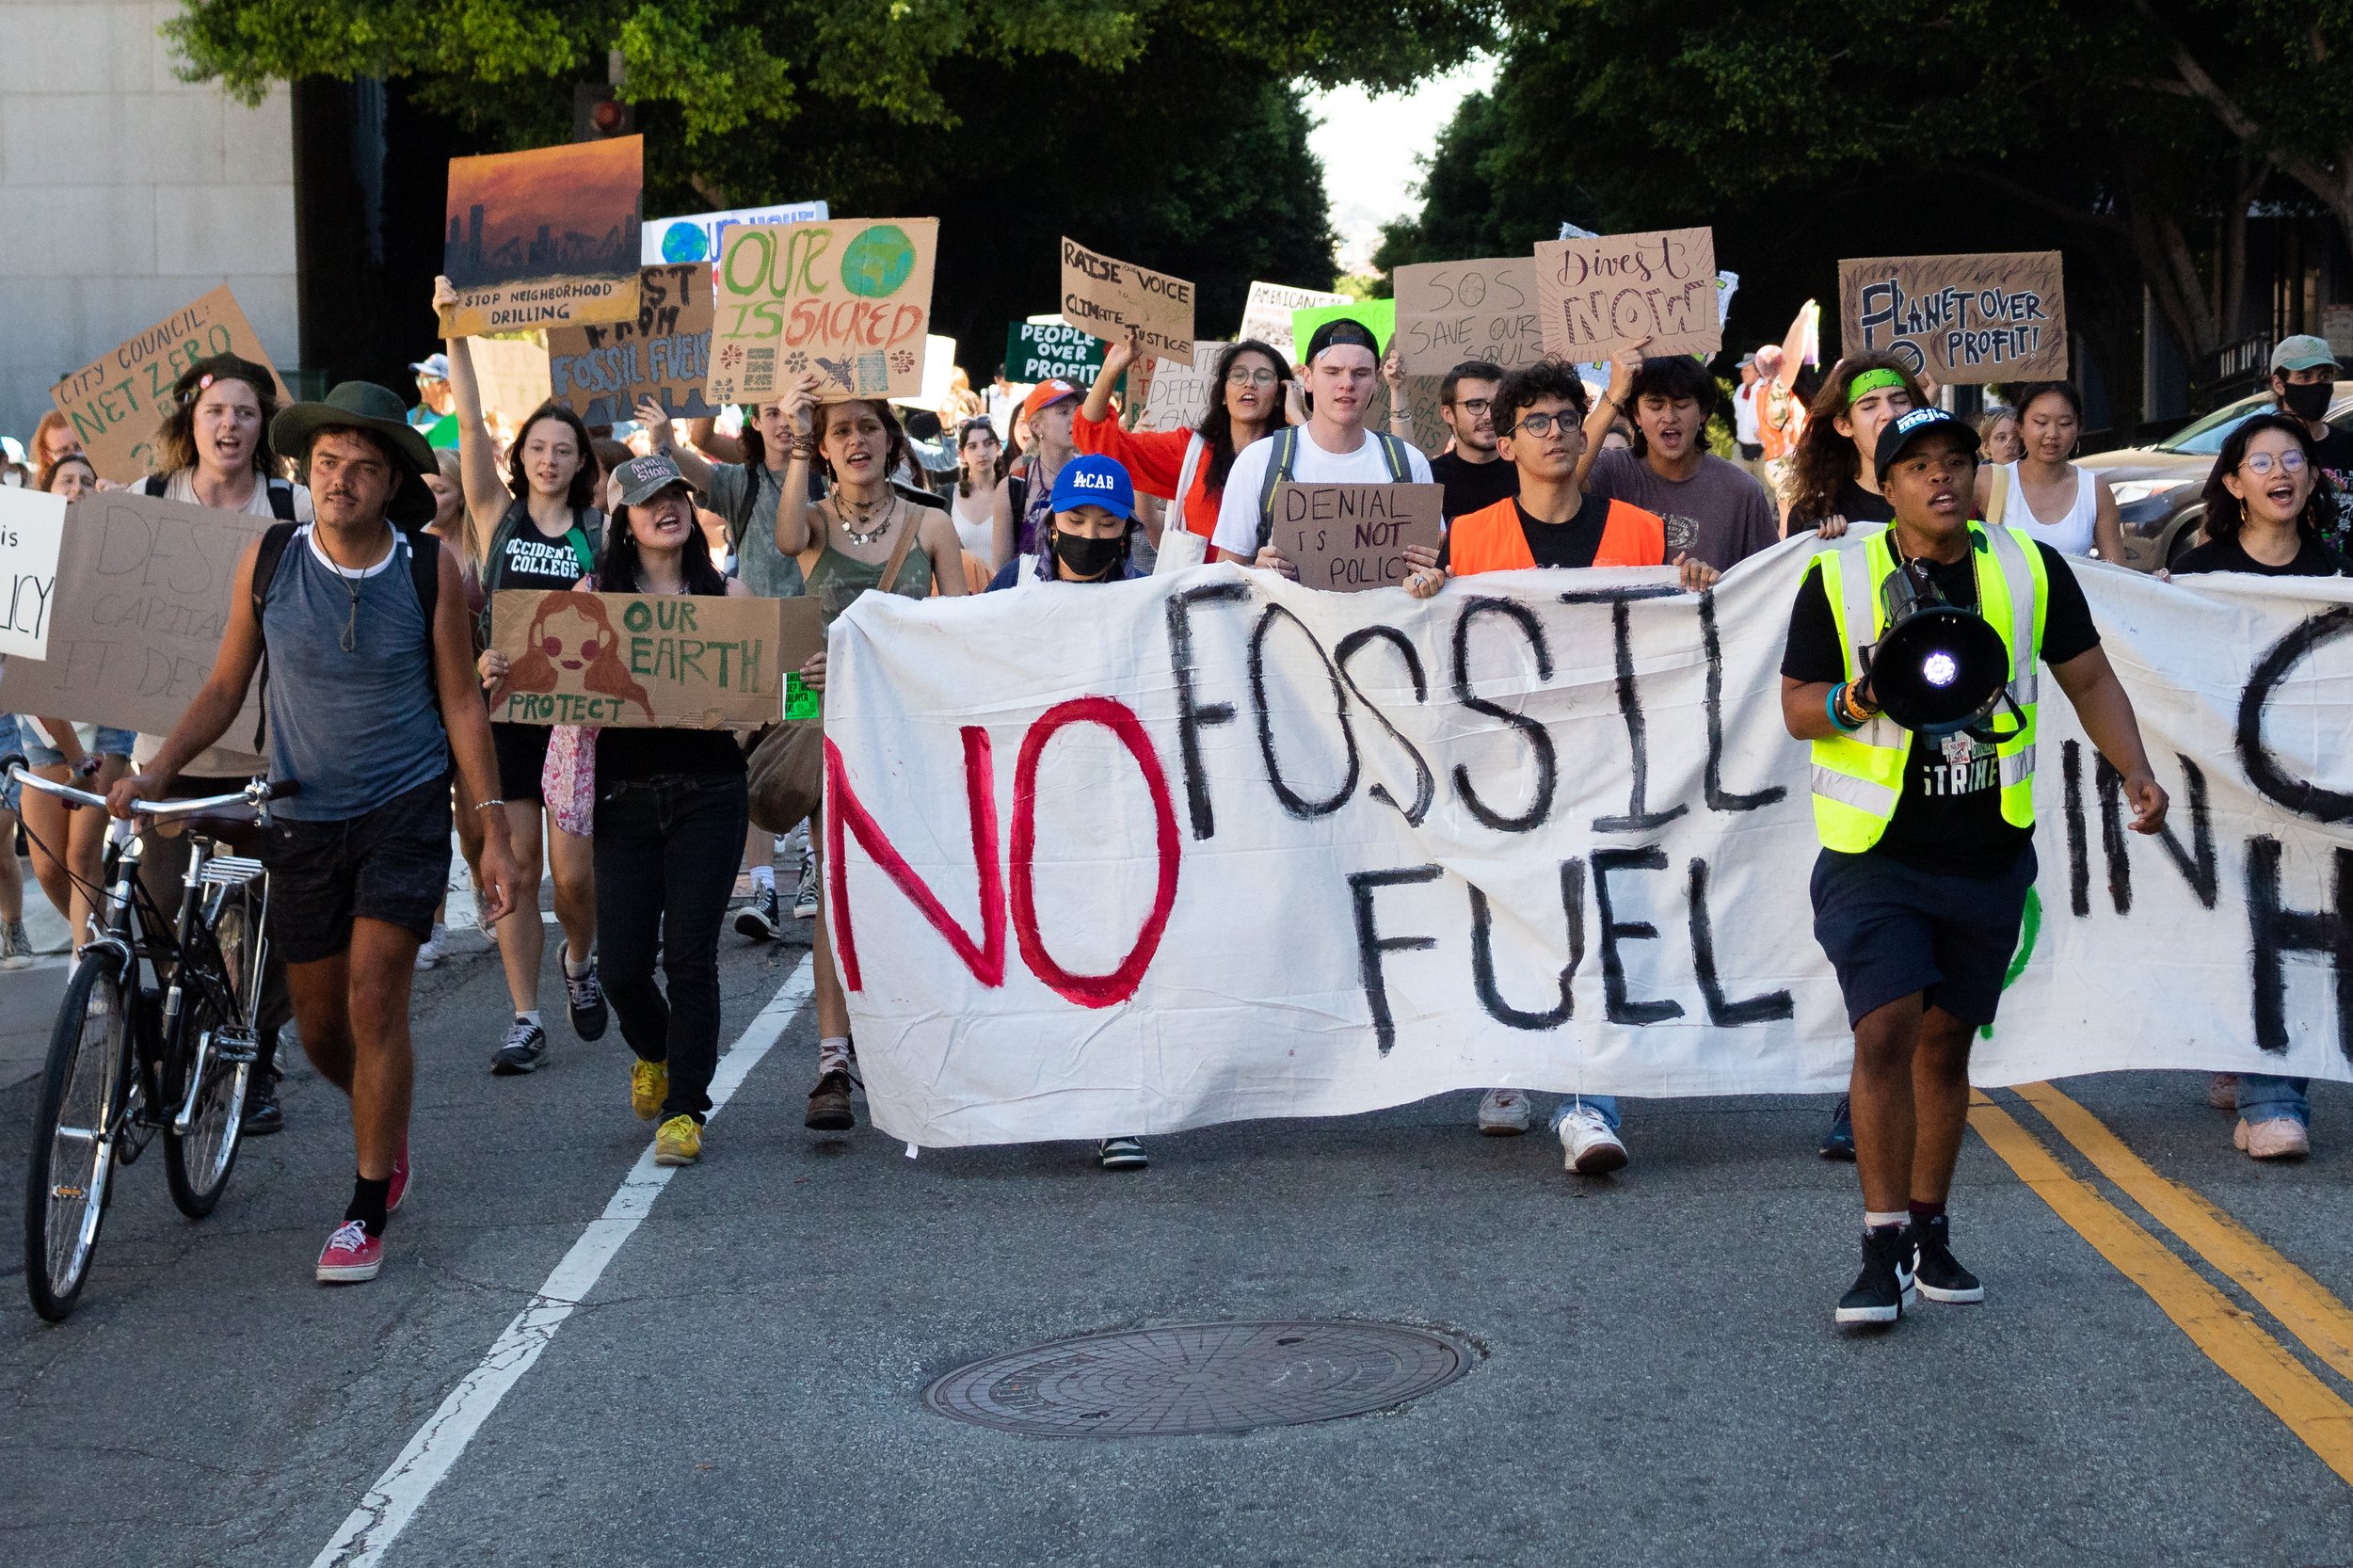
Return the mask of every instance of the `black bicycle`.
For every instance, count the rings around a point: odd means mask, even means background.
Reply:
[[[256,779],[241,792],[135,806],[157,829],[187,833],[192,846],[175,919],[166,917],[139,880],[139,840],[110,846],[104,869],[105,891],[59,1008],[46,1061],[26,1183],[24,1246],[27,1288],[37,1313],[52,1322],[70,1315],[86,1283],[117,1167],[132,1165],[160,1132],[168,1182],[175,1205],[192,1220],[211,1213],[224,1190],[237,1156],[247,1080],[256,1057],[255,1019],[266,947],[267,874],[260,861],[235,852],[252,848],[268,824],[268,803],[296,793],[296,784]],[[105,797],[39,777],[13,756],[0,763],[0,775],[83,808],[105,809]]]

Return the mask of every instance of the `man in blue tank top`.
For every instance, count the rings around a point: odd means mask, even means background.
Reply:
[[[466,599],[456,564],[430,536],[398,529],[431,520],[433,455],[393,393],[366,382],[344,382],[318,403],[293,404],[275,419],[270,440],[305,468],[316,522],[278,526],[245,553],[234,581],[224,638],[211,676],[146,772],[121,780],[110,793],[118,816],[136,799],[161,797],[175,775],[234,723],[260,667],[271,776],[299,784],[299,793],[278,804],[263,853],[271,873],[269,934],[284,957],[302,1046],[316,1069],[351,1098],[357,1159],[354,1197],[316,1263],[322,1284],[373,1279],[381,1267],[386,1219],[405,1197],[413,1064],[408,1016],[414,957],[445,887],[450,854],[452,759],[464,808],[478,813],[486,834],[481,864],[485,913],[496,920],[520,894],[488,721],[475,673]]]

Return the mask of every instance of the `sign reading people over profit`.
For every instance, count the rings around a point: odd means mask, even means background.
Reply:
[[[1488,360],[1509,371],[1545,358],[1533,258],[1522,256],[1470,261],[1415,264],[1397,267],[1394,277],[1398,346],[1407,375],[1444,376],[1454,365],[1468,360]]]
[[[932,218],[841,219],[775,226],[728,226],[717,275],[717,308],[706,396],[712,404],[757,402],[776,397],[807,373],[820,376],[822,401],[920,395],[938,224]]]
[[[1601,361],[1645,339],[1644,355],[1715,354],[1721,346],[1717,275],[1711,229],[1696,229],[1538,242],[1533,252],[1542,338],[1548,355],[1575,362]]]
[[[492,716],[506,722],[586,725],[610,728],[749,728],[775,721],[781,712],[783,627],[782,601],[760,597],[650,596],[542,590],[507,590],[492,596],[492,645],[507,655],[510,670]]]
[[[1283,483],[1277,486],[1273,503],[1273,545],[1298,568],[1300,583],[1313,588],[1347,592],[1401,585],[1407,571],[1403,550],[1417,543],[1435,551],[1443,536],[1443,487],[1435,484]]]
[[[1893,353],[1913,368],[1946,383],[1986,383],[2064,377],[2068,373],[2069,348],[2059,251],[1842,260],[1839,264],[1841,347],[1845,353]]]
[[[1083,388],[1091,388],[1103,364],[1105,342],[1075,327],[1058,323],[1022,322],[1009,327],[1004,363],[1007,381],[1027,384],[1056,378],[1066,379]]]
[[[152,498],[136,490],[108,490],[71,505],[63,523],[44,658],[8,658],[0,672],[0,710],[168,734],[211,674],[230,609],[237,567],[244,549],[264,531],[270,520]],[[249,692],[245,710],[226,732],[231,744],[244,745],[255,731],[257,703]]]
[[[1105,341],[1132,343],[1139,353],[1190,364],[1193,349],[1194,295],[1192,282],[1090,250],[1065,236],[1061,241],[1061,313],[1066,321]]]
[[[1416,601],[1401,592],[1328,594],[1226,565],[1061,596],[1051,664],[1031,658],[1036,611],[1016,594],[937,606],[869,593],[834,626],[826,705],[828,920],[877,1127],[921,1145],[1157,1133],[1237,1118],[1355,1113],[1480,1085],[1664,1096],[1833,1091],[1847,1081],[1852,1043],[1835,979],[1812,935],[1811,753],[1783,729],[1779,670],[1793,594],[1817,540],[1803,538],[1745,561],[1705,596],[1679,592],[1669,570],[1493,573]],[[2041,914],[1973,1074],[1981,1085],[2123,1068],[2206,1069],[2353,1079],[2353,961],[2337,936],[2353,893],[2353,715],[2340,673],[2353,636],[2353,582],[2211,577],[2175,584],[2099,568],[2078,574],[2173,808],[2159,835],[2121,832],[2131,808],[2061,695],[2045,681],[2035,786]]]
[[[456,303],[441,312],[440,335],[450,337],[626,320],[636,315],[643,175],[643,137],[632,136],[507,153],[452,158],[449,168],[443,270],[456,291]]]
[[[1279,349],[1288,357],[1296,357],[1291,320],[1297,311],[1321,306],[1352,304],[1350,296],[1340,294],[1254,280],[1250,286],[1237,340],[1257,340]]]
[[[714,315],[709,264],[685,264],[644,267],[639,274],[639,307],[633,321],[552,330],[548,335],[553,397],[575,410],[591,425],[632,421],[637,401],[654,396],[673,418],[714,417],[718,409],[703,399]]]
[[[640,258],[643,267],[701,263],[707,269],[721,252],[721,231],[730,224],[777,224],[824,219],[830,216],[826,201],[814,200],[753,208],[743,208],[647,221],[643,227]]]
[[[229,352],[266,367],[272,360],[225,284],[135,335],[91,363],[57,381],[50,394],[102,477],[124,484],[150,472],[152,437],[171,409],[171,387],[182,373],[200,360]],[[282,407],[294,398],[273,368],[277,397]]]
[[[0,487],[0,656],[40,660],[45,656],[67,503],[62,496],[12,487]]]

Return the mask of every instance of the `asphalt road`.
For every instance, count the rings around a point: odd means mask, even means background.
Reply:
[[[556,1023],[551,1064],[524,1080],[487,1075],[504,1004],[496,961],[477,945],[418,982],[417,1178],[377,1282],[323,1290],[310,1266],[348,1190],[349,1137],[338,1097],[300,1067],[286,1082],[287,1132],[248,1145],[219,1210],[193,1225],[170,1208],[156,1154],[124,1173],[83,1306],[65,1326],[43,1326],[24,1304],[13,1245],[1,1268],[0,1562],[303,1565],[358,1539],[393,1564],[1798,1563],[2329,1565],[2353,1560],[2353,1228],[2345,1224],[2353,1094],[2320,1086],[2309,1163],[2260,1169],[2229,1148],[2229,1123],[2178,1073],[2071,1081],[2067,1102],[1996,1093],[1993,1145],[1970,1139],[1954,1207],[1958,1250],[1989,1282],[1984,1307],[1923,1307],[1890,1335],[1841,1335],[1829,1315],[1855,1265],[1852,1171],[1814,1158],[1820,1099],[1707,1099],[1630,1105],[1630,1169],[1601,1182],[1567,1176],[1549,1140],[1478,1138],[1468,1094],[1346,1121],[1240,1125],[1155,1142],[1149,1172],[1103,1174],[1075,1144],[922,1155],[869,1131],[818,1136],[799,1125],[815,1050],[807,1008],[762,1010],[792,983],[807,948],[725,940],[726,1039],[775,1040],[712,1126],[705,1159],[652,1194],[634,1231],[606,1216],[648,1141],[626,1106],[628,1055],[616,1033],[585,1046]],[[1381,1319],[1441,1328],[1480,1352],[1462,1380],[1388,1413],[1239,1435],[1104,1441],[1026,1438],[944,1420],[920,1402],[930,1380],[969,1360],[1071,1335],[1163,1322],[1283,1318]],[[623,1237],[577,1312],[507,1335],[554,1269]],[[0,1170],[23,1169],[33,1085],[0,1086]],[[361,1526],[350,1516],[424,1428],[436,1437]],[[40,970],[0,983],[9,1030],[56,980]]]

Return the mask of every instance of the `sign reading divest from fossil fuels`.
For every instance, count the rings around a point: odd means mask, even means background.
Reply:
[[[775,398],[806,373],[820,376],[820,400],[920,396],[937,235],[936,218],[889,218],[728,227],[716,275],[716,312],[706,396],[713,405]]]
[[[711,417],[718,410],[703,399],[714,318],[709,264],[688,263],[641,268],[638,314],[631,321],[550,331],[548,344],[553,395],[593,424],[632,421],[637,401],[655,396],[673,418]]]
[[[1705,596],[1679,592],[1667,570],[1503,572],[1453,582],[1435,597],[1321,593],[1226,564],[1086,590],[921,602],[868,594],[833,627],[826,707],[829,928],[878,1128],[923,1146],[1155,1133],[1238,1118],[1353,1113],[1486,1085],[1657,1096],[1833,1091],[1846,1083],[1852,1043],[1836,982],[1812,934],[1810,749],[1785,733],[1778,666],[1810,537],[1744,561]],[[2171,584],[2088,561],[2074,567],[2173,807],[2163,833],[2146,839],[2055,680],[2042,680],[2035,792],[2040,874],[2014,981],[1972,1067],[1982,1085],[2120,1068],[2216,1069],[2353,1079],[2353,976],[2337,934],[2353,915],[2353,582],[2212,577]],[[1036,658],[1036,606],[1048,598],[1062,661]]]
[[[507,722],[627,728],[749,727],[775,721],[781,712],[785,601],[757,597],[652,596],[511,589],[492,596],[492,645],[507,656],[510,668],[494,716]]]

